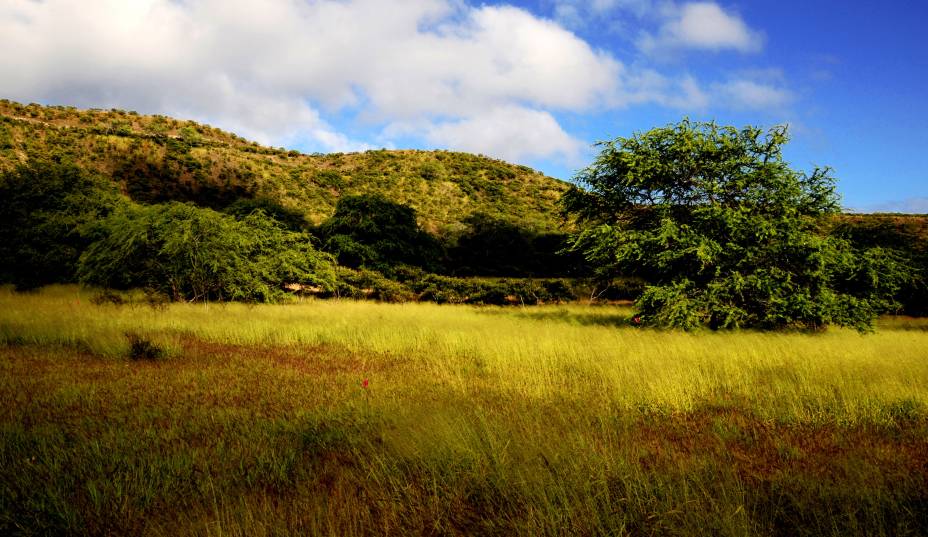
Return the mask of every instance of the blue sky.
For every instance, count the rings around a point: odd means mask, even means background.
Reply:
[[[533,166],[565,180],[592,159],[591,143],[690,118],[737,125],[790,124],[793,138],[785,153],[796,169],[833,166],[846,207],[853,210],[928,212],[928,175],[922,162],[928,135],[928,107],[923,96],[928,78],[928,52],[921,29],[928,14],[923,2],[696,2],[661,0],[547,0],[476,3],[462,0],[266,0],[258,3],[239,0],[6,0],[0,3],[0,49],[8,52],[0,56],[0,97],[26,102],[108,108],[115,107],[201,120],[268,144],[321,152],[389,148],[446,148],[477,152]]]

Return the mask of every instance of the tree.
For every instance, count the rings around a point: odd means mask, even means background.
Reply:
[[[162,292],[177,300],[227,300],[274,301],[282,295],[284,285],[294,283],[317,286],[327,290],[334,290],[335,280],[334,267],[330,258],[314,249],[307,234],[290,231],[258,209],[240,220],[209,209],[174,202],[167,204],[144,206],[127,206],[100,223],[100,239],[90,245],[80,258],[78,273],[83,283],[118,288],[144,287]]]
[[[640,324],[690,329],[707,324],[712,329],[746,327],[770,329],[789,327],[816,329],[832,324],[868,329],[877,314],[893,306],[891,298],[907,276],[903,266],[887,251],[877,248],[856,252],[846,240],[827,234],[825,219],[840,209],[830,168],[816,168],[809,174],[792,170],[782,157],[781,148],[788,140],[786,127],[776,127],[765,133],[756,127],[736,128],[685,120],[680,123],[598,145],[603,148],[592,164],[577,175],[579,185],[566,193],[562,201],[565,211],[576,218],[579,231],[572,239],[572,248],[583,253],[602,279],[619,275],[640,277],[649,283],[636,304]]]
[[[418,226],[415,210],[410,207],[390,201],[378,194],[364,194],[343,197],[338,202],[334,215],[320,225],[318,232],[323,242],[323,248],[337,257],[339,264],[355,268],[370,268],[389,273],[395,265],[404,264],[412,265],[435,271],[441,263],[444,253],[438,241]]]
[[[0,281],[12,282],[19,288],[33,288],[44,284],[74,281],[76,265],[81,252],[92,239],[86,235],[87,226],[110,213],[118,205],[124,202],[110,181],[84,171],[73,164],[34,159],[0,176],[0,238]]]
[[[568,235],[559,233],[538,233],[530,229],[482,212],[475,212],[463,219],[462,223],[468,226],[458,238],[456,245],[449,249],[449,265],[454,275],[526,277],[561,277],[571,274],[582,273],[582,261],[575,255],[560,255]]]

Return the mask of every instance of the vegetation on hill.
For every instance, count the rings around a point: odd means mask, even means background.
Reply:
[[[118,110],[81,110],[73,108],[24,105],[0,99],[0,171],[8,171],[30,159],[68,160],[87,170],[111,178],[136,202],[188,201],[219,210],[243,199],[267,200],[304,217],[308,224],[317,225],[334,213],[338,200],[345,195],[380,194],[390,201],[414,208],[420,227],[446,241],[466,231],[465,219],[478,212],[533,232],[550,233],[561,228],[555,204],[569,185],[530,169],[481,156],[446,151],[378,150],[359,153],[307,154],[261,146],[215,128],[193,122]]]

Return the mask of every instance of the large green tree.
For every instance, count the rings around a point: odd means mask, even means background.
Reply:
[[[792,170],[783,158],[781,149],[788,139],[785,126],[765,131],[754,127],[736,128],[685,120],[680,123],[600,144],[601,152],[577,177],[580,186],[571,190],[562,198],[565,210],[576,217],[579,228],[571,246],[585,255],[600,277],[639,276],[649,284],[637,302],[637,323],[690,329],[705,325],[715,328],[757,327],[766,329],[792,327],[815,329],[832,324],[868,329],[876,315],[892,306],[891,298],[906,277],[904,267],[888,252],[879,248],[857,251],[841,238],[827,234],[824,219],[840,210],[833,177],[827,168],[815,168],[810,174]]]

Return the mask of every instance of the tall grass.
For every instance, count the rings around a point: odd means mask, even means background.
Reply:
[[[819,334],[740,332],[665,332],[630,327],[626,308],[569,306],[502,308],[314,300],[285,306],[173,304],[161,309],[138,305],[93,305],[91,292],[60,286],[36,294],[0,293],[0,402],[3,406],[0,455],[0,530],[24,533],[62,532],[180,534],[499,534],[503,535],[620,534],[924,534],[928,529],[928,322],[910,319],[882,321],[875,334],[833,329]],[[131,360],[128,334],[166,351],[158,360]]]

